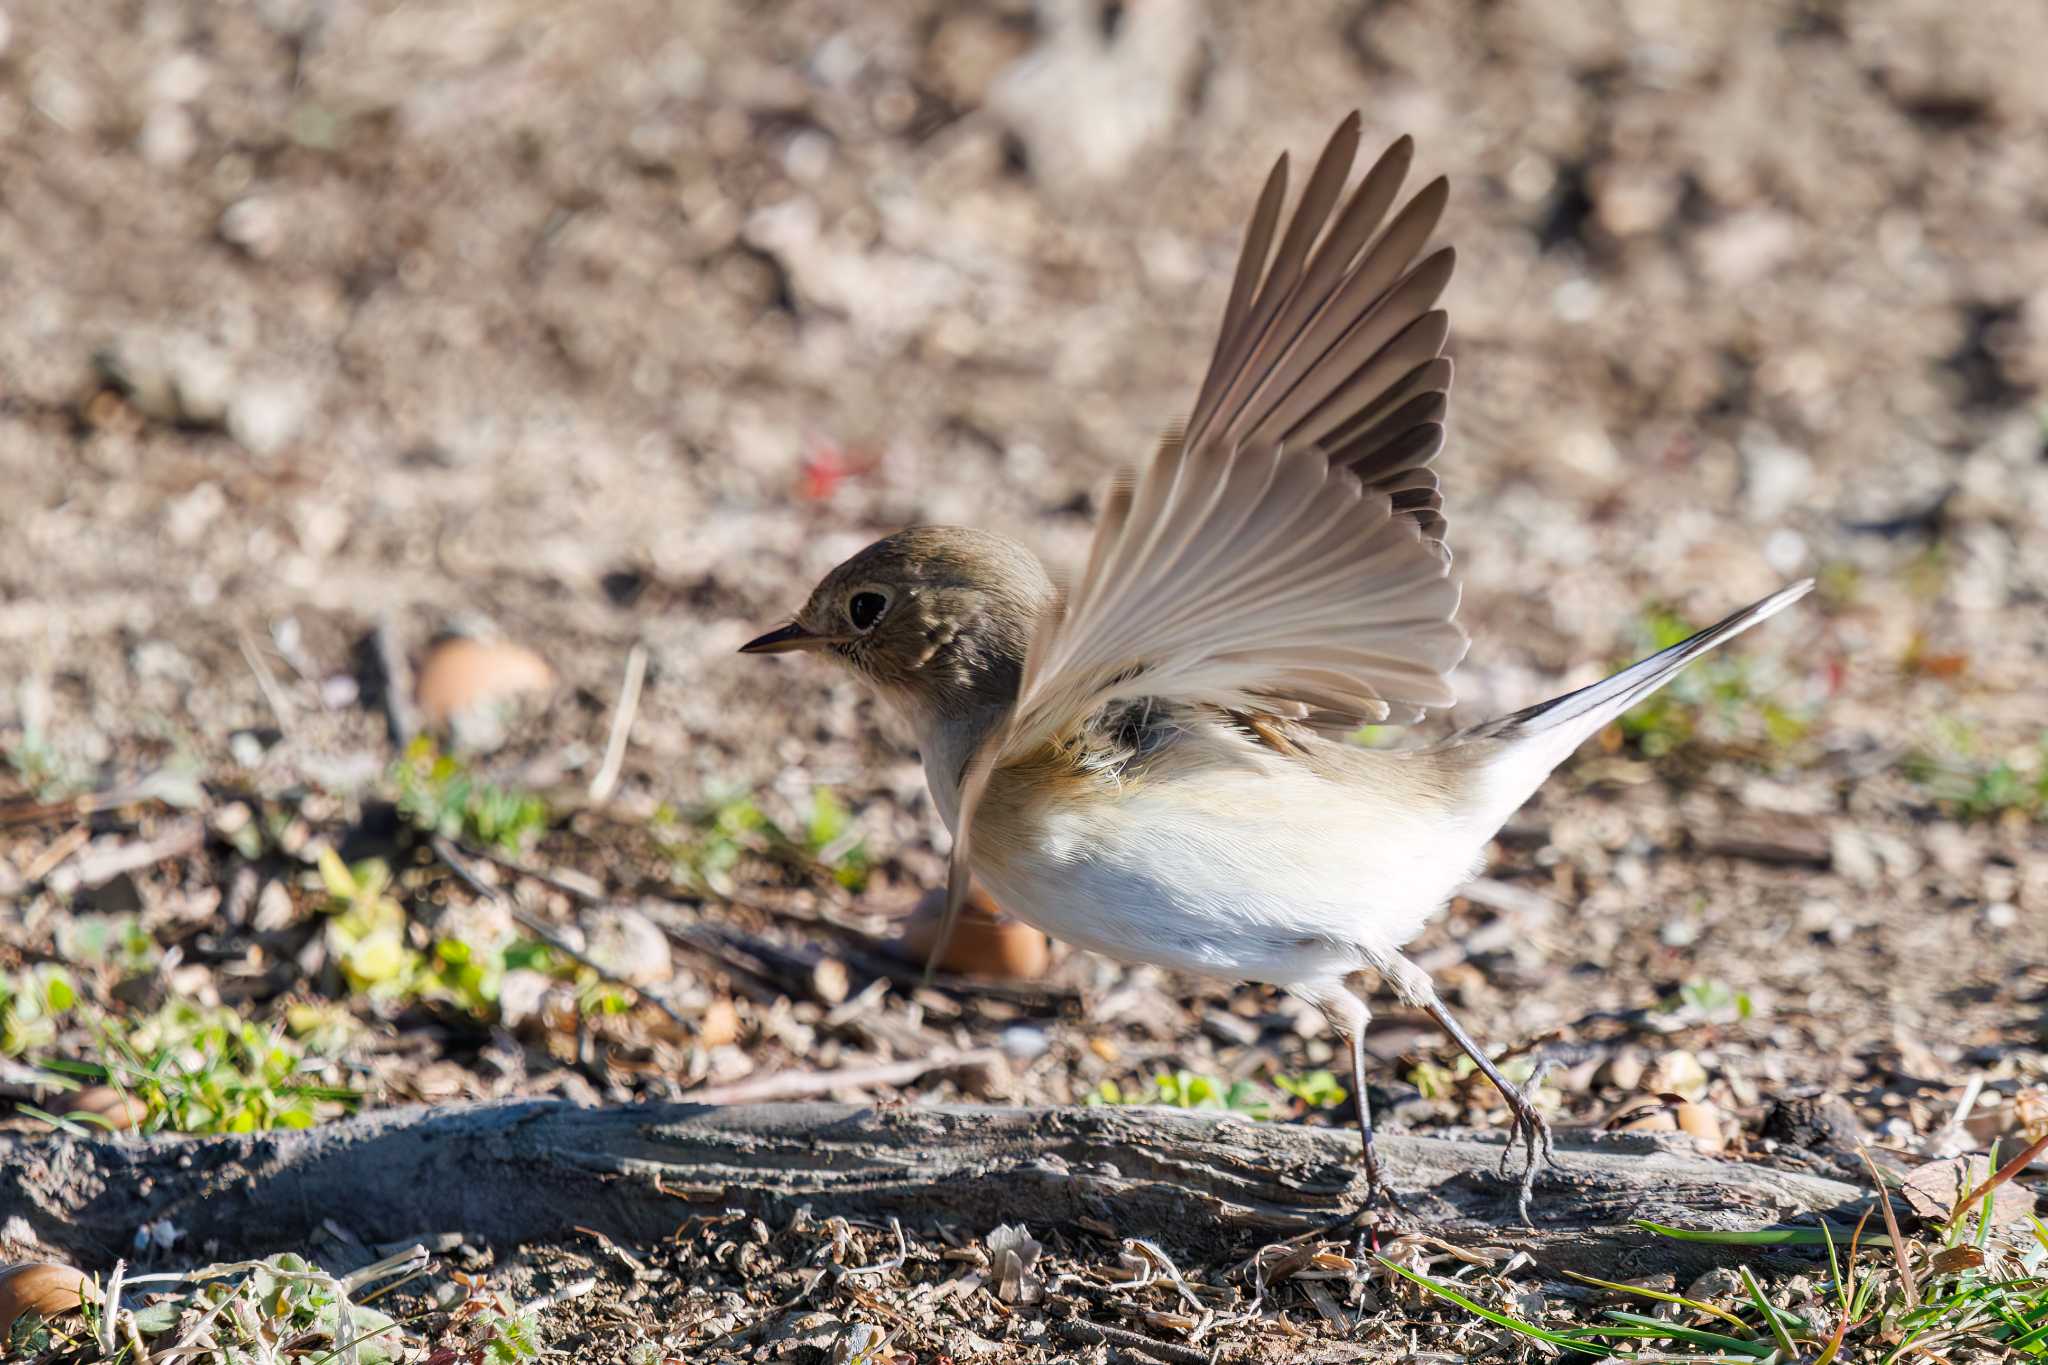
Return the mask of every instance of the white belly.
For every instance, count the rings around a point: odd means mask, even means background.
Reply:
[[[1287,985],[1332,979],[1382,962],[1415,935],[1477,865],[1485,839],[1379,794],[1329,783],[1290,763],[1258,768],[1205,772],[1198,783],[1150,782],[1128,794],[1087,802],[1081,812],[1034,808],[1009,833],[1010,852],[999,860],[976,856],[974,868],[1004,910],[1064,940],[1115,958],[1232,979]]]

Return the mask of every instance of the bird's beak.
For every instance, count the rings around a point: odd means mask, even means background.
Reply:
[[[752,654],[786,652],[821,648],[832,642],[829,638],[814,634],[795,621],[766,633],[741,646],[739,652]]]

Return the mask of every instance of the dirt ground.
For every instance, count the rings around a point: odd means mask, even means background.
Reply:
[[[999,528],[1068,563],[1085,547],[1094,490],[1182,410],[1207,359],[1244,216],[1273,156],[1310,157],[1345,111],[1362,109],[1368,148],[1412,132],[1420,179],[1448,174],[1456,392],[1442,473],[1473,646],[1446,729],[1569,690],[1650,646],[1660,613],[1700,623],[1806,573],[1822,589],[1646,720],[1590,746],[1504,831],[1487,881],[1418,946],[1453,1009],[1492,1047],[1558,1063],[1545,1092],[1561,1123],[1596,1123],[1644,1093],[1710,1104],[1733,1154],[1768,1157],[1780,1100],[1838,1096],[1868,1137],[1913,1155],[2014,1133],[2048,1065],[2048,183],[2048,10],[2034,3],[1485,4],[931,0],[654,3],[0,0],[0,803],[0,971],[67,961],[95,1003],[123,1018],[177,996],[224,1001],[260,1022],[327,1001],[366,1027],[329,1071],[375,1104],[540,1093],[613,1100],[959,1051],[974,1063],[834,1096],[1064,1104],[1168,1070],[1262,1083],[1335,1065],[1328,1040],[1284,998],[1118,968],[1059,948],[1043,983],[928,992],[859,964],[942,870],[943,840],[913,753],[854,684],[811,662],[735,657],[843,556],[906,523]],[[558,682],[466,761],[480,780],[544,796],[550,814],[517,859],[555,882],[469,869],[665,1002],[559,1028],[550,1014],[367,999],[336,962],[317,850],[386,857],[408,915],[433,928],[505,912],[444,868],[397,814],[387,648],[416,662],[447,631],[506,637],[540,653]],[[704,1223],[665,1248],[480,1251],[471,1266],[512,1303],[595,1279],[541,1315],[542,1336],[582,1360],[827,1357],[846,1321],[894,1322],[900,1283],[833,1280],[835,1325],[757,1331],[739,1288],[687,1287],[730,1234]],[[1389,1007],[1371,1035],[1389,1123],[1426,1130],[1500,1120],[1425,1022]],[[918,1360],[1129,1358],[967,1295],[941,1340],[895,1339]],[[1342,1327],[1309,1296],[1279,1306],[1334,1361],[1476,1348],[1429,1312],[1367,1311],[1354,1291]],[[748,827],[706,892],[676,870],[743,795],[777,828],[815,826],[825,787],[852,823],[801,856]],[[793,1286],[816,1247],[887,1256],[882,1231],[764,1231]],[[616,792],[589,803],[634,647],[647,663]],[[80,934],[124,914],[146,965],[81,955]],[[1255,1322],[1218,1335],[1227,1359],[1298,1359]],[[56,800],[131,788],[88,818]],[[858,838],[865,880],[827,874]],[[72,1024],[41,1047],[83,1056]]]

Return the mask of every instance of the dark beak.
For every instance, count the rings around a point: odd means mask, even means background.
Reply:
[[[797,622],[791,623],[762,635],[741,646],[739,652],[751,654],[786,652],[820,648],[829,642],[826,638],[813,634]]]

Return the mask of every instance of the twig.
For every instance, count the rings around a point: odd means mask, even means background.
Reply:
[[[240,627],[237,632],[238,646],[270,708],[281,732],[290,733],[295,719],[295,709],[248,630]]]
[[[98,887],[125,873],[141,870],[172,858],[185,856],[199,851],[204,841],[204,826],[199,819],[189,819],[173,825],[154,839],[124,844],[100,851],[89,850],[74,857],[51,873],[48,884],[50,890],[61,896],[70,894],[79,889]]]
[[[1215,1351],[1204,1351],[1175,1343],[1162,1341],[1122,1328],[1073,1319],[1061,1324],[1060,1331],[1067,1339],[1081,1345],[1111,1345],[1142,1351],[1172,1365],[1213,1365],[1217,1358]]]
[[[384,699],[390,731],[395,744],[403,750],[419,730],[418,716],[412,700],[413,682],[410,665],[393,623],[388,616],[379,620],[373,635],[376,656],[384,684]]]
[[[679,1102],[718,1105],[744,1104],[819,1096],[838,1090],[903,1085],[932,1072],[986,1064],[1001,1056],[1000,1049],[984,1048],[870,1066],[822,1071],[778,1072],[720,1086],[704,1087],[678,1095]]]
[[[590,800],[596,804],[603,804],[610,799],[621,772],[629,733],[636,715],[647,662],[647,650],[637,641],[628,652],[619,701],[614,709],[611,727],[602,763],[589,788]]]
[[[2048,1134],[2044,1134],[1973,1189],[1958,1200],[1955,1208],[1958,1216],[1969,1207],[2023,1171],[2035,1157],[2048,1150]]]
[[[608,984],[628,991],[636,998],[652,1005],[686,1031],[695,1027],[659,996],[622,978],[581,950],[567,943],[545,922],[529,914],[479,877],[452,840],[436,834],[431,842],[436,855],[472,890],[504,908],[516,923],[551,949],[594,971]]]

